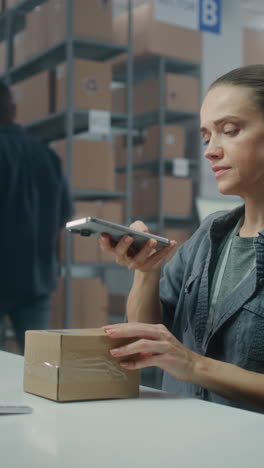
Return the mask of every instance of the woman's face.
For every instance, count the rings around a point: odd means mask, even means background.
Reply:
[[[228,85],[218,85],[207,93],[201,108],[201,132],[205,147],[204,155],[209,161],[218,185],[219,191],[224,194],[238,195],[243,198],[264,196],[264,116],[257,106],[251,89],[244,87]]]

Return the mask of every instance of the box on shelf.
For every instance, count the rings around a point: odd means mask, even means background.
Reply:
[[[0,44],[0,73],[4,73],[5,72],[6,64],[6,41],[1,41]]]
[[[111,92],[110,88],[111,78],[111,64],[104,62],[98,62],[80,59],[74,59],[73,64],[73,107],[81,109],[87,109],[111,110]],[[67,63],[57,65],[56,70],[56,110],[57,112],[65,110],[67,103]]]
[[[184,157],[185,153],[185,129],[183,126],[175,125],[167,125],[169,124],[163,126],[163,151],[165,159],[170,159],[180,157],[180,158]],[[159,159],[160,154],[159,153],[160,144],[159,125],[153,125],[145,128],[145,138],[143,152],[143,156],[144,160],[152,160]]]
[[[137,397],[139,393],[139,371],[126,371],[119,364],[120,360],[111,356],[110,349],[126,344],[132,341],[127,339],[117,339],[111,340],[102,329],[91,328],[79,330],[26,331],[24,378],[24,391],[57,401],[72,401],[117,398],[126,398]]]
[[[49,43],[48,30],[48,24],[53,21],[50,21],[48,4],[49,3],[45,2],[35,7],[33,10],[28,12],[26,19],[26,24],[27,24],[25,32],[27,37],[26,46],[27,44],[27,55],[30,57],[43,51],[48,48]]]
[[[14,35],[13,48],[13,66],[15,66],[19,65],[25,61],[28,57],[29,56],[28,45],[28,38],[27,31],[28,30],[24,29]]]
[[[160,156],[160,142],[159,125],[153,125],[145,128],[143,136],[134,138],[132,148],[132,157],[134,163],[138,163],[157,160]],[[182,158],[185,154],[185,143],[186,139],[185,134],[185,129],[183,126],[175,125],[164,125],[163,130],[163,150],[165,159]],[[115,140],[116,167],[127,165],[126,164],[126,157],[127,153],[126,142],[126,137],[119,136]]]
[[[112,1],[92,0],[87,1],[81,0],[74,0],[73,5],[73,35],[77,37],[108,42],[112,42]],[[65,40],[67,35],[66,31],[67,17],[67,0],[48,0],[48,4],[50,21],[48,23],[48,29],[49,45],[51,46],[61,41]]]
[[[199,83],[197,78],[195,77],[182,74],[165,73],[165,91],[164,106],[168,109],[182,111],[199,112]],[[134,90],[134,110],[135,114],[139,114],[151,111],[155,111],[160,108],[159,95],[159,78],[154,78],[152,79],[142,81],[135,85]]]
[[[121,167],[127,165],[127,141],[126,137],[122,136],[117,136],[114,143],[115,157],[115,161],[116,167]],[[135,163],[144,159],[144,137],[134,137],[132,143],[132,159]]]
[[[245,28],[243,31],[243,64],[248,65],[264,63],[264,52],[263,48],[264,34],[264,30],[256,30]]]
[[[45,71],[19,82],[12,86],[11,88],[17,108],[17,122],[21,124],[26,124],[32,121],[47,117],[48,114],[53,111],[52,92],[53,81],[52,76],[52,72]]]
[[[72,161],[73,165],[72,186],[78,189],[83,189],[107,191],[115,191],[115,176],[114,155],[113,146],[109,141],[103,140],[89,140],[74,138],[73,143]],[[54,143],[53,147],[62,159],[64,169],[66,169],[66,140],[61,140]]]
[[[182,111],[199,112],[199,82],[197,78],[193,76],[181,74],[165,73],[165,93],[164,106],[168,109]],[[156,111],[160,108],[159,95],[160,89],[159,78],[152,78],[138,82],[134,87],[134,114],[140,114],[152,111]],[[112,111],[119,113],[123,113],[127,111],[126,102],[124,98],[125,92],[124,88],[119,88],[112,91]]]
[[[150,3],[141,5],[133,9],[133,49],[135,57],[147,55],[162,55],[188,61],[192,61],[196,63],[201,63],[202,37],[200,31],[186,28],[162,22],[155,18],[155,6]],[[128,14],[124,13],[115,18],[113,24],[113,34],[114,42],[123,44],[127,44],[127,36]],[[124,60],[124,58],[118,59],[117,57],[117,61]]]
[[[75,219],[92,216],[111,221],[119,224],[123,224],[123,207],[120,201],[80,201],[75,203]],[[98,240],[94,237],[87,238],[89,237],[72,234],[72,259],[73,263],[113,262],[114,262],[113,255],[105,252],[102,252],[98,244]],[[62,231],[59,241],[59,250],[58,254],[59,260],[63,262],[65,258],[65,244],[64,239],[65,233]]]
[[[71,278],[72,304],[72,326],[75,328],[100,327],[108,323],[108,290],[98,277],[94,277],[90,278]],[[64,280],[60,278],[58,282],[57,288],[53,294],[52,299],[51,318],[49,328],[60,328],[63,326],[65,305],[64,298],[65,284]]]
[[[165,176],[163,181],[164,185],[163,198],[163,211],[164,215],[173,216],[189,216],[192,212],[192,178],[180,178],[172,176]],[[147,216],[157,216],[159,204],[159,197],[158,176],[152,176],[138,177],[136,176],[134,180],[133,212],[135,217]]]

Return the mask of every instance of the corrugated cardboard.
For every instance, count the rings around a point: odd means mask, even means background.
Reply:
[[[184,157],[185,153],[185,129],[183,126],[173,125],[164,125],[163,130],[163,150],[164,158],[168,159],[180,157],[180,158]],[[154,160],[159,158],[160,154],[159,152],[160,144],[159,126],[157,125],[146,127],[145,132],[145,138],[143,150],[143,158],[138,158],[139,161],[141,159],[146,160]]]
[[[28,39],[27,30],[25,29],[16,34],[14,37],[13,46],[13,65],[15,66],[19,65],[27,59],[29,55],[28,46]]]
[[[132,155],[134,163],[139,163],[147,161],[153,161],[159,159],[160,155],[160,142],[159,125],[154,125],[145,128],[143,137],[139,138],[134,138],[132,149]],[[182,158],[185,154],[185,128],[177,125],[164,125],[163,130],[163,153],[165,159]],[[115,140],[116,167],[127,165],[126,164],[127,151],[126,144],[126,137],[119,136]]]
[[[179,178],[171,176],[165,176],[164,179],[163,206],[163,211],[164,215],[176,215],[189,216],[192,212],[192,179],[188,178]],[[135,217],[148,216],[157,216],[159,204],[159,197],[158,178],[155,176],[147,176],[145,177],[136,177],[134,180],[133,214]]]
[[[6,62],[5,64],[6,56],[6,41],[1,41],[0,44],[0,73],[4,73],[5,72]]]
[[[75,138],[73,141],[73,151],[72,155],[73,169],[72,184],[74,188],[83,189],[109,191],[115,191],[115,174],[114,153],[112,144],[108,141],[104,140],[88,140]],[[64,139],[55,143],[54,146],[55,151],[61,156],[65,170],[66,168],[66,143]]]
[[[73,6],[73,36],[101,41],[112,42],[112,1],[94,0],[75,0],[72,2]],[[49,16],[48,28],[49,46],[53,45],[60,41],[65,40],[66,36],[67,0],[48,0]]]
[[[165,92],[164,105],[167,109],[183,111],[198,112],[199,110],[199,83],[196,77],[180,74],[167,73],[165,76]],[[134,114],[141,114],[146,112],[155,111],[160,108],[159,94],[160,92],[160,86],[158,77],[141,81],[134,86]],[[124,113],[127,109],[126,105],[125,92],[124,88],[112,90],[113,95],[112,100],[113,111],[119,113]]]
[[[99,277],[93,277],[91,278],[72,278],[71,283],[72,302],[71,309],[72,327],[77,328],[81,328],[100,327],[108,323],[108,290]],[[64,296],[65,289],[65,284],[63,279],[59,279],[57,288],[52,297],[52,304],[49,328],[62,328],[64,323],[65,303]]]
[[[166,73],[165,78],[165,93],[164,106],[168,109],[183,111],[199,112],[199,83],[196,77],[179,74]],[[159,78],[154,78],[149,80],[145,80],[135,85],[134,92],[134,110],[135,114],[139,114],[150,111],[154,111],[160,108],[159,95]]]
[[[139,371],[125,371],[119,364],[119,360],[111,356],[109,349],[128,343],[128,339],[111,340],[107,337],[102,329],[86,329],[88,330],[26,331],[24,382],[24,391],[57,401],[69,401],[137,397],[139,393]]]
[[[51,79],[51,73],[48,71],[44,71],[12,86],[12,90],[17,108],[17,122],[21,124],[26,124],[32,121],[46,117],[52,109],[51,94],[52,96],[51,89],[52,84]]]
[[[73,64],[73,104],[75,108],[84,109],[88,109],[111,110],[111,92],[110,88],[111,78],[111,65],[108,63],[102,63],[93,61],[78,59],[74,59]],[[61,111],[65,109],[67,104],[67,64],[63,63],[56,67],[56,111]]]
[[[185,60],[189,60],[198,63],[201,61],[201,31],[189,29],[157,21],[154,16],[154,7],[151,3],[141,5],[133,9],[133,49],[135,57],[147,55],[161,55]],[[114,19],[113,33],[114,41],[123,44],[127,44],[127,33],[128,15],[125,13]]]
[[[48,48],[49,44],[48,29],[48,24],[54,21],[50,21],[48,3],[44,2],[36,7],[28,13],[26,18],[27,24],[26,32],[27,38],[27,48],[26,55],[31,56],[39,53]]]
[[[264,63],[264,51],[263,47],[264,39],[264,31],[259,30],[247,29],[247,28],[243,30],[243,64],[246,65],[259,64]]]
[[[118,224],[123,224],[123,207],[121,201],[108,201],[104,202],[100,201],[88,202],[85,201],[75,202],[75,214],[74,218],[77,219],[89,216],[92,216],[111,221]],[[72,237],[72,262],[77,263],[110,262],[114,262],[113,255],[102,251],[99,246],[98,241],[95,237],[86,238],[86,236],[74,235]],[[65,244],[64,240],[65,232],[61,233],[59,243],[59,253],[58,251],[59,260],[63,262],[65,259]]]

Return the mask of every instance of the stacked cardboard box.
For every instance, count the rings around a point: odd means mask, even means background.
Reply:
[[[48,71],[44,71],[18,83],[17,83],[11,87],[17,108],[17,122],[21,124],[26,124],[32,121],[46,117],[53,110],[52,95],[52,74]]]
[[[165,176],[164,179],[163,204],[162,211],[165,216],[172,216],[176,215],[189,216],[192,212],[192,178],[180,178],[172,176]],[[156,216],[159,211],[159,184],[157,176],[149,175],[142,176],[140,172],[140,175],[136,174],[134,178],[133,214],[135,217],[152,216]]]
[[[115,191],[115,176],[114,153],[112,144],[108,141],[104,140],[91,140],[74,138],[73,142],[72,161],[73,172],[72,177],[72,188],[107,191]],[[52,146],[59,155],[61,157],[64,169],[66,170],[66,140],[61,140],[59,141],[53,142]]]
[[[18,34],[20,40],[15,43],[15,49],[23,46],[23,55],[14,52],[14,65],[17,65],[23,61],[65,40],[67,35],[67,0],[46,0],[45,2],[37,6],[26,15],[24,19],[25,23],[25,29]],[[90,0],[86,2],[82,0],[74,0],[73,5],[73,35],[78,38],[83,38],[101,41],[112,42],[112,2],[104,2],[96,0]],[[7,8],[14,7],[20,0],[7,0]],[[22,35],[24,40],[21,40]]]
[[[163,55],[171,57],[200,63],[201,59],[201,32],[199,31],[185,28],[162,22],[155,18],[155,9],[154,2],[149,2],[133,9],[133,50],[136,58],[148,55]],[[113,35],[114,41],[123,44],[127,44],[127,35],[128,15],[125,13],[115,18],[113,26]],[[116,60],[120,62],[120,57]]]
[[[6,62],[5,64],[6,58],[6,43],[5,41],[1,41],[0,44],[0,73],[4,73],[5,71],[5,70]]]
[[[195,77],[181,74],[165,73],[165,87],[164,106],[168,109],[181,111],[198,112],[199,110],[199,80]],[[134,86],[134,102],[133,100],[135,114],[139,114],[154,111],[160,107],[159,96],[160,83],[158,77],[141,81]],[[113,91],[113,95],[118,94],[112,97],[112,112],[123,113],[127,111],[126,106],[126,100],[123,98],[125,93],[124,88],[118,88]]]
[[[255,30],[247,28],[243,30],[243,59],[244,65],[260,64],[264,62],[264,52],[263,48],[264,32],[263,30]]]
[[[74,278],[71,280],[72,302],[72,327],[77,328],[100,327],[108,323],[108,288],[103,284],[99,278],[95,277],[93,278]],[[64,295],[65,289],[65,284],[63,279],[59,279],[56,291],[53,293],[52,302],[50,324],[49,328],[58,329],[63,327],[65,307]]]
[[[102,251],[99,246],[98,241],[95,237],[88,237],[77,235],[72,235],[72,259],[74,263],[105,262],[113,262],[114,260],[113,255]],[[97,201],[93,202],[75,202],[75,219],[91,216],[111,221],[118,224],[123,224],[123,211],[121,203],[116,201],[108,201],[106,202]],[[63,262],[65,257],[64,246],[64,233],[60,236],[59,259]]]
[[[79,59],[75,59],[73,62],[73,105],[75,108],[86,109],[90,109],[111,110],[111,91],[110,87],[111,81],[111,65],[106,62],[104,63]],[[56,111],[60,111],[65,110],[67,103],[67,64],[63,63],[56,67],[56,102],[55,107]]]
[[[146,127],[142,136],[134,138],[133,145],[133,162],[138,163],[148,161],[153,161],[159,159],[160,155],[160,142],[159,125],[151,125],[153,126]],[[185,155],[185,129],[183,126],[175,125],[165,125],[163,128],[163,153],[165,159],[183,158]],[[127,150],[126,145],[126,137],[117,137],[115,142],[116,164],[117,167],[126,165],[126,154]]]
[[[73,7],[73,35],[76,37],[91,39],[101,41],[112,42],[113,35],[112,30],[112,2],[108,1],[88,0],[90,1],[77,0],[72,1]],[[66,32],[67,18],[67,0],[48,0],[49,16],[53,20],[48,22],[48,31],[49,45],[53,45],[65,39],[67,34]]]

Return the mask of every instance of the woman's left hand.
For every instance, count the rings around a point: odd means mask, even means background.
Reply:
[[[195,383],[195,366],[197,362],[203,359],[203,357],[187,348],[171,334],[165,326],[161,324],[148,324],[136,322],[134,323],[128,323],[111,325],[103,327],[106,334],[111,338],[135,338],[135,341],[127,345],[111,350],[111,355],[114,357],[122,358],[120,365],[126,369],[133,370],[153,366],[159,367],[176,379]]]

